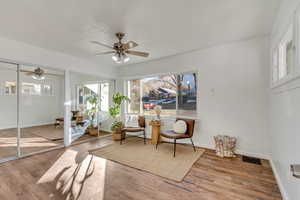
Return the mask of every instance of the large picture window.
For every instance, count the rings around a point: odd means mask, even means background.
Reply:
[[[129,114],[154,114],[154,108],[158,105],[162,107],[162,114],[172,114],[178,111],[189,111],[191,112],[196,111],[197,99],[197,82],[196,73],[185,73],[183,74],[176,74],[156,76],[149,77],[141,79],[136,79],[127,81],[127,89],[128,95],[131,100],[127,110]]]

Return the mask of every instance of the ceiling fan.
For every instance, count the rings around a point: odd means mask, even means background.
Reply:
[[[45,70],[44,70],[39,67],[38,67],[32,71],[28,70],[22,70],[21,68],[20,72],[25,72],[26,74],[26,75],[30,76],[34,79],[39,80],[43,80],[45,79],[45,75],[49,75],[58,76],[58,74],[46,73],[45,74]]]
[[[122,43],[122,40],[125,35],[124,33],[119,32],[117,33],[116,34],[116,38],[117,37],[119,41],[113,44],[113,46],[111,46],[101,43],[97,41],[91,41],[91,43],[92,43],[106,47],[112,50],[110,51],[94,54],[97,55],[102,55],[113,54],[112,57],[113,60],[117,63],[125,63],[129,61],[130,59],[127,54],[144,57],[148,57],[150,53],[138,51],[129,50],[139,45],[136,42],[132,41],[130,41],[126,43]]]

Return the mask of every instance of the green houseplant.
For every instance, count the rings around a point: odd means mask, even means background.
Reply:
[[[97,118],[97,112],[99,109],[99,100],[98,96],[94,95],[92,95],[87,98],[87,101],[91,106],[86,112],[88,116],[90,121],[89,134],[92,135],[96,135],[98,134],[98,130],[96,116]]]
[[[118,92],[119,93],[115,93],[112,98],[113,104],[109,109],[109,113],[110,115],[113,119],[114,120],[111,126],[111,130],[113,133],[113,139],[115,140],[119,140],[123,138],[121,137],[125,137],[122,134],[122,128],[124,127],[124,123],[121,121],[120,117],[121,113],[121,109],[122,103],[126,102],[130,102],[130,99],[126,96]]]

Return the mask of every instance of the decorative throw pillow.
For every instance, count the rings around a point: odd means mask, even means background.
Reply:
[[[177,120],[173,126],[173,130],[174,132],[179,134],[183,134],[185,133],[187,129],[187,125],[185,121],[181,120],[178,120],[178,122]]]

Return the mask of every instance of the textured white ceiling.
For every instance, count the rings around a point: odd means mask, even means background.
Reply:
[[[227,42],[249,38],[270,33],[273,21],[281,0],[23,0],[0,0],[0,36],[24,42],[41,47],[58,51],[88,59],[96,63],[109,66],[115,65],[109,56],[94,57],[94,53],[108,50],[88,42],[92,40],[100,41],[111,45],[116,40],[114,33],[120,31],[127,33],[125,40],[135,40],[140,45],[134,50],[141,50],[150,52],[150,58],[142,58],[131,56],[131,62],[142,62],[183,52],[207,47]]]

